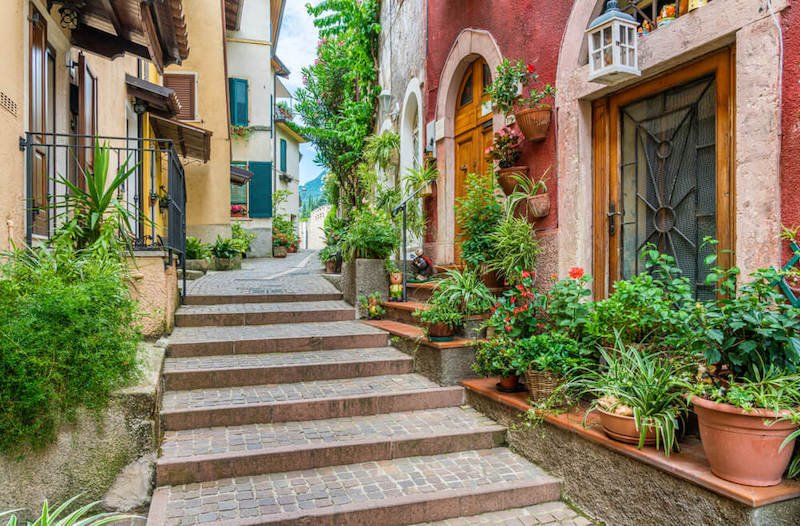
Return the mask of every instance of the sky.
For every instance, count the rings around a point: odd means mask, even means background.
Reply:
[[[305,7],[306,1],[298,0],[288,0],[286,4],[276,52],[281,61],[287,66],[291,73],[288,79],[282,79],[287,88],[292,92],[302,86],[301,75],[302,68],[313,63],[316,56],[316,50],[318,39],[318,31],[313,25],[312,17],[307,13]],[[302,159],[300,165],[300,183],[303,184],[315,178],[322,172],[323,168],[314,164],[315,150],[309,142],[301,146]],[[310,4],[318,4],[320,0],[310,0]]]

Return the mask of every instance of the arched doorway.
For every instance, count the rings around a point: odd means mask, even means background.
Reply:
[[[491,143],[493,136],[493,117],[491,105],[486,89],[491,82],[491,70],[484,58],[478,58],[467,67],[460,84],[454,118],[455,154],[455,202],[466,195],[466,181],[468,173],[477,173],[492,177],[487,172],[488,165],[484,152]],[[454,260],[457,264],[461,259],[461,241],[462,227],[456,219],[454,247]]]

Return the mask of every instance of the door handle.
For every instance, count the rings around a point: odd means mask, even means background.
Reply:
[[[468,167],[467,164],[463,164],[460,166],[460,170],[466,173],[468,171]]]
[[[616,216],[622,216],[622,212],[618,212],[616,209],[616,204],[612,202],[609,205],[609,212],[606,214],[609,219],[609,226],[608,228],[609,236],[614,236],[616,233]]]

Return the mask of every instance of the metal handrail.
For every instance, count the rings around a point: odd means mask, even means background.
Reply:
[[[421,190],[434,182],[431,180],[419,187],[402,201],[399,205],[392,209],[391,216],[393,219],[402,209],[403,217],[403,250],[402,254],[403,260],[403,302],[408,302],[407,287],[407,267],[408,263],[407,250],[407,207],[409,202],[417,196]]]

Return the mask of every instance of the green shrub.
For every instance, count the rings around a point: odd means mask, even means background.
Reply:
[[[343,235],[341,245],[343,257],[349,261],[357,258],[374,259],[387,259],[399,245],[398,231],[389,214],[381,210],[362,209],[354,213],[352,221]]]
[[[471,173],[466,178],[466,196],[457,200],[456,209],[457,220],[463,229],[462,235],[463,241],[461,246],[462,258],[467,264],[474,268],[478,267],[483,263],[491,260],[495,253],[493,243],[490,237],[499,224],[503,216],[503,208],[496,194],[494,176]]]
[[[476,374],[489,377],[494,376],[506,377],[518,373],[514,362],[516,355],[516,351],[514,343],[510,338],[504,337],[498,337],[490,340],[485,340],[478,343],[472,368]]]
[[[128,519],[134,519],[138,516],[111,512],[88,515],[92,509],[100,505],[100,501],[90,503],[80,507],[67,514],[67,510],[72,508],[79,496],[75,496],[54,509],[51,508],[45,499],[41,513],[33,523],[28,523],[29,525],[42,526],[102,526],[108,524],[115,524]],[[8,518],[7,526],[17,526],[18,520],[15,514],[16,510],[0,513],[0,519]]]
[[[244,253],[250,250],[252,242],[255,238],[256,234],[245,230],[240,222],[237,221],[232,223],[231,228],[231,238],[236,243],[237,243],[242,253]]]
[[[205,244],[199,239],[189,235],[186,240],[186,259],[207,259],[211,254],[209,245]]]
[[[524,219],[509,216],[497,226],[496,230],[487,237],[493,249],[494,257],[490,259],[489,268],[500,272],[508,282],[516,282],[521,271],[525,270],[534,271],[540,250],[539,242],[535,236],[533,225]]]
[[[515,355],[514,364],[517,372],[520,376],[530,369],[538,371],[551,373],[563,377],[568,376],[570,372],[579,367],[589,367],[593,362],[590,356],[594,353],[592,348],[587,348],[567,336],[557,333],[545,333],[517,341],[515,347]]]
[[[100,411],[107,403],[111,392],[129,383],[136,375],[137,347],[141,337],[135,327],[136,306],[128,291],[126,265],[118,259],[98,256],[95,252],[75,252],[63,244],[56,249],[19,250],[9,255],[9,261],[0,268],[0,451],[6,452],[21,449],[26,446],[43,447],[53,440],[61,423],[74,419],[79,406]]]
[[[230,238],[222,238],[221,236],[217,236],[215,243],[211,247],[211,252],[215,257],[228,259],[240,256],[242,252],[240,243]]]
[[[424,323],[430,325],[441,323],[453,329],[460,327],[463,323],[463,314],[453,307],[445,303],[433,303],[429,309],[425,310],[414,310],[413,315],[418,318]]]

